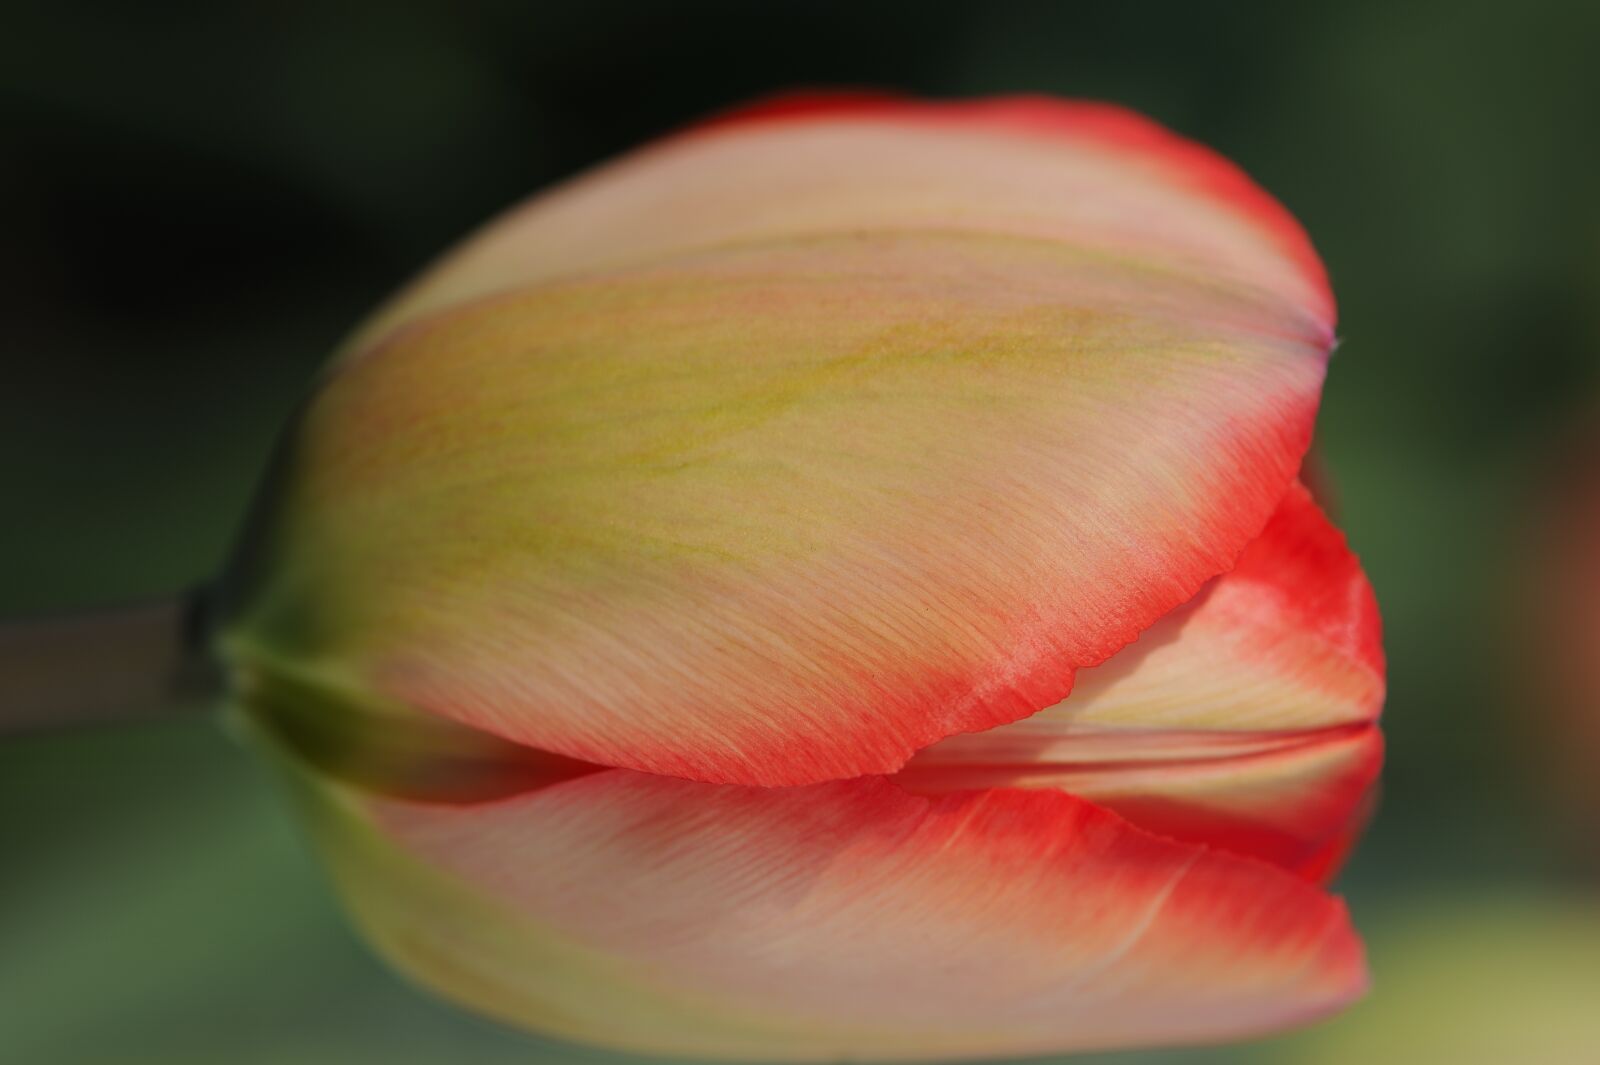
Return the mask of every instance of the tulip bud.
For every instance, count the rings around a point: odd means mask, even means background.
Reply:
[[[240,704],[289,764],[341,889],[366,933],[401,967],[453,1000],[564,1038],[663,1054],[770,1059],[973,1057],[1238,1038],[1331,1012],[1365,986],[1363,955],[1340,902],[1318,887],[1350,846],[1378,771],[1383,670],[1375,605],[1359,564],[1295,477],[1309,441],[1333,331],[1332,301],[1317,256],[1289,214],[1223,159],[1119,108],[1027,98],[946,104],[835,97],[759,106],[669,138],[535,198],[469,241],[378,313],[343,350],[292,429],[228,584],[222,642]]]

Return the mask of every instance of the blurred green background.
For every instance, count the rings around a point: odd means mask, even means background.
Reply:
[[[560,2],[4,4],[0,81],[7,150],[0,176],[0,285],[5,343],[0,398],[0,614],[162,594],[206,578],[225,553],[274,435],[324,354],[377,299],[469,227],[530,191],[704,112],[777,87],[876,84],[941,95],[1032,90],[1121,101],[1217,148],[1243,165],[1303,220],[1329,264],[1343,316],[1320,432],[1344,523],[1380,594],[1391,660],[1390,759],[1381,813],[1341,885],[1371,942],[1377,985],[1369,1001],[1318,1029],[1241,1048],[1114,1057],[1115,1062],[1600,1061],[1600,884],[1545,784],[1515,585],[1525,517],[1556,440],[1600,390],[1600,4],[1197,4]],[[0,746],[0,1061],[30,1065],[621,1062],[514,1034],[418,995],[373,961],[346,927],[265,772],[208,720],[13,740]]]

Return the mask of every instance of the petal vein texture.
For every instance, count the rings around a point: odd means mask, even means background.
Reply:
[[[1067,697],[1076,670],[1102,662],[1232,564],[1273,514],[1308,444],[1333,323],[1323,278],[1293,221],[1226,162],[1135,117],[1103,108],[1014,99],[986,105],[827,107],[726,121],[671,138],[538,199],[446,261],[363,333],[308,407],[275,477],[273,514],[237,567],[228,648],[242,672],[294,672],[296,682],[356,691],[569,758],[711,782],[780,786],[891,772],[934,741],[1015,721]]]

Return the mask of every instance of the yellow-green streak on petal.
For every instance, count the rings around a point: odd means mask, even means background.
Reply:
[[[895,769],[914,750],[949,734],[1013,720],[1066,695],[1074,667],[1100,661],[1222,569],[1265,522],[1303,450],[1323,370],[1321,342],[1261,295],[1040,240],[899,232],[760,244],[684,257],[653,268],[527,289],[411,324],[368,356],[340,366],[304,416],[260,560],[242,566],[269,578],[246,591],[226,641],[235,660],[261,670],[282,659],[334,688],[372,687],[386,698],[574,758],[701,778],[777,785]]]

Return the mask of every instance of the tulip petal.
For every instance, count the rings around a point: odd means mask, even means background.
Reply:
[[[1383,742],[1374,724],[1385,689],[1376,600],[1357,560],[1306,490],[1297,484],[1236,566],[1104,665],[1083,672],[1070,698],[1025,720],[980,734],[953,737],[920,753],[900,775],[904,786],[929,792],[991,787],[1058,788],[1101,802],[1148,830],[1263,858],[1285,866],[1326,874],[1338,863],[1325,858],[1378,778]]]
[[[1137,114],[1109,104],[1026,96],[935,102],[871,94],[821,94],[784,97],[737,110],[630,154],[500,218],[413,284],[363,330],[347,350],[358,351],[407,321],[490,293],[731,242],[871,230],[954,230],[1057,240],[1122,255],[1152,256],[1198,276],[1263,292],[1325,342],[1332,337],[1333,301],[1320,260],[1296,219],[1231,162]]]
[[[875,234],[727,248],[597,279],[534,287],[417,324],[332,374],[306,413],[269,510],[280,516],[241,568],[261,575],[226,636],[239,671],[283,671],[344,691],[365,691],[573,759],[711,781],[786,786],[895,770],[916,750],[952,734],[1011,722],[1064,698],[1076,668],[1101,662],[1231,564],[1272,514],[1305,451],[1325,363],[1320,340],[1282,333],[1278,305],[1152,264],[1108,259],[1057,243],[960,234]]]
[[[491,803],[450,806],[377,798],[305,776],[327,858],[359,922],[390,960],[435,991],[506,1020],[568,1039],[657,1054],[793,1060],[945,1059],[1231,1039],[1313,1019],[1349,1003],[1366,985],[1362,951],[1340,902],[1275,867],[1146,834],[1101,808],[1062,793],[1007,790],[926,799],[878,777],[791,789],[750,789],[611,770]]]
[[[907,789],[926,794],[997,787],[1059,790],[1093,800],[1148,831],[1265,860],[1317,880],[1335,874],[1346,849],[1350,823],[1375,784],[1382,764],[1382,736],[1375,727],[1357,726],[1304,736],[1291,734],[1253,736],[1242,752],[1229,744],[1213,750],[1210,737],[1179,734],[1163,738],[1167,757],[1139,761],[1138,744],[1123,736],[1114,744],[1085,743],[1080,762],[1060,760],[1031,764],[925,766],[915,760],[895,778]]]
[[[679,135],[538,198],[451,257],[363,331],[307,413],[264,512],[282,515],[236,566],[228,647],[240,672],[294,672],[294,682],[361,690],[571,758],[707,780],[785,786],[897,769],[913,751],[951,734],[1002,725],[1064,698],[1077,668],[1102,661],[1228,566],[1265,521],[1306,447],[1332,328],[1332,306],[1317,258],[1292,218],[1229,163],[1133,114],[1104,106],[1015,97],[967,104],[832,100],[768,107]]]

